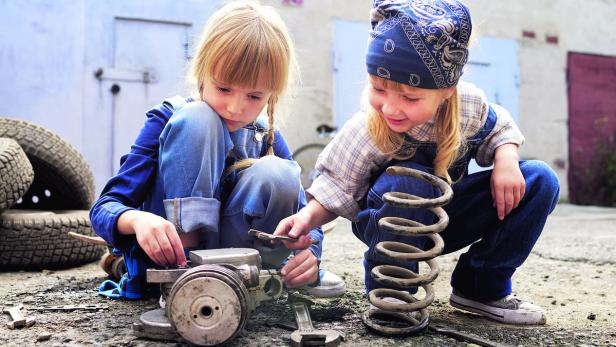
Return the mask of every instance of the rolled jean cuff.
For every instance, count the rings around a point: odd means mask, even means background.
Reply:
[[[178,233],[185,232],[199,231],[219,232],[220,212],[221,202],[213,198],[191,197],[184,198],[164,199],[164,205],[167,219],[175,225]]]

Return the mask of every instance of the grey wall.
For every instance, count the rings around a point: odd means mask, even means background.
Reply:
[[[67,0],[51,1],[4,1],[0,2],[0,81],[0,95],[3,101],[0,107],[0,116],[24,119],[52,129],[64,137],[78,148],[83,150],[83,96],[82,89],[84,64],[84,2]]]
[[[219,1],[121,0],[33,0],[27,1],[5,0],[0,2],[0,95],[4,101],[0,106],[0,115],[29,120],[52,129],[68,140],[85,154],[93,168],[100,188],[110,171],[107,157],[111,132],[109,126],[105,90],[93,76],[95,68],[112,65],[113,18],[122,17],[189,23],[192,37],[200,31],[202,23]],[[568,153],[566,56],[569,51],[616,56],[616,36],[613,31],[616,0],[524,0],[514,1],[492,0],[467,0],[473,14],[475,34],[480,36],[513,39],[519,42],[518,56],[520,71],[519,104],[519,123],[528,140],[521,150],[522,156],[543,159],[557,170],[563,186],[563,197],[567,196],[566,176]],[[277,0],[262,1],[277,7],[288,24],[296,43],[303,82],[292,94],[282,126],[292,148],[317,140],[314,128],[321,123],[332,123],[333,88],[332,59],[333,29],[334,18],[367,22],[371,0],[305,0],[301,6],[288,6]],[[535,38],[523,38],[522,31],[535,32]],[[556,44],[546,42],[547,35],[559,38]]]
[[[567,99],[566,59],[568,52],[577,52],[616,56],[616,35],[613,29],[616,11],[616,0],[523,0],[515,1],[493,0],[466,0],[472,12],[476,44],[481,44],[481,36],[509,39],[519,42],[518,56],[520,72],[519,101],[519,124],[528,141],[521,149],[521,155],[526,158],[537,158],[545,161],[555,169],[561,181],[561,198],[568,197],[567,175],[568,159],[567,122],[568,118]],[[283,129],[289,136],[292,147],[308,142],[314,142],[315,136],[312,130],[317,124],[325,122],[332,123],[331,114],[333,91],[331,50],[332,52],[332,18],[336,17],[351,20],[368,21],[371,1],[343,0],[304,1],[304,7],[281,7],[281,11],[291,26],[300,54],[300,61],[304,78],[288,120]],[[535,38],[523,38],[523,31],[534,32]],[[558,43],[554,44],[546,41],[547,36],[558,37]],[[294,124],[292,117],[300,116],[301,125]],[[268,1],[278,6],[279,1]]]

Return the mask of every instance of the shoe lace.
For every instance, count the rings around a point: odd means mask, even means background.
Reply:
[[[523,301],[510,294],[504,298],[500,301],[508,306],[512,306],[517,309],[522,303]]]

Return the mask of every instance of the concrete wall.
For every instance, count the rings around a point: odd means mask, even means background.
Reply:
[[[177,2],[168,0],[148,1],[141,0],[123,1],[44,0],[14,1],[3,0],[0,4],[0,92],[4,102],[0,106],[0,116],[9,116],[30,120],[56,131],[85,153],[89,161],[102,155],[97,147],[104,145],[92,140],[94,133],[104,127],[104,122],[97,123],[95,115],[100,109],[96,100],[97,90],[93,83],[92,68],[109,64],[109,20],[101,20],[101,13],[149,18],[176,21],[189,21],[199,32],[203,19],[198,19],[200,13],[189,10],[200,5],[213,6],[214,0],[198,0]],[[566,61],[568,51],[616,56],[616,35],[613,30],[616,0],[522,0],[514,1],[492,0],[467,0],[473,15],[475,35],[517,40],[520,45],[518,58],[520,68],[519,123],[528,140],[521,150],[523,157],[543,159],[557,170],[563,187],[563,197],[567,197],[568,128]],[[356,21],[368,21],[371,0],[304,0],[300,6],[283,4],[282,0],[261,0],[278,8],[289,26],[296,43],[303,84],[294,91],[286,111],[286,119],[280,124],[293,150],[304,143],[319,141],[314,130],[319,123],[332,123],[334,85],[332,69],[333,24],[335,18]],[[547,43],[546,36],[557,37],[558,43]],[[523,31],[534,32],[535,38],[523,37]]]
[[[520,74],[520,126],[527,140],[521,151],[523,157],[543,159],[557,171],[562,185],[561,197],[567,197],[568,137],[567,52],[574,52],[616,56],[616,35],[614,31],[614,22],[616,11],[616,2],[608,0],[544,0],[540,1],[526,0],[514,1],[468,0],[473,16],[475,32],[482,36],[516,39],[520,44],[519,54]],[[546,41],[547,35],[559,38],[557,45]],[[535,38],[523,38],[523,31],[535,32]]]
[[[577,52],[616,56],[616,35],[613,28],[616,10],[616,1],[604,0],[522,0],[518,1],[490,0],[467,0],[472,14],[477,44],[481,44],[481,36],[485,36],[516,40],[520,43],[519,56],[520,77],[519,96],[519,115],[520,127],[528,140],[521,150],[522,157],[543,159],[556,170],[562,185],[561,197],[567,198],[568,136],[568,103],[566,71],[567,52]],[[303,85],[299,88],[286,124],[282,128],[288,136],[292,148],[315,140],[314,129],[318,123],[332,123],[332,94],[333,90],[331,48],[333,37],[332,25],[334,17],[364,21],[368,20],[371,1],[344,0],[328,1],[305,0],[301,7],[281,6],[279,1],[267,2],[279,8],[290,27],[296,41],[303,77]],[[534,32],[535,38],[523,37],[523,31]],[[557,37],[557,44],[547,42],[547,36]],[[300,115],[301,122],[294,121]]]
[[[83,19],[84,5],[83,1],[62,0],[54,1],[0,1],[0,94],[2,101],[0,108],[0,116],[27,120],[51,129],[61,135],[78,148],[82,149],[83,135],[83,121],[82,114],[83,94],[81,90],[83,72],[84,48],[84,23]]]
[[[367,0],[304,0],[301,6],[287,5],[282,5],[280,0],[268,0],[261,3],[272,5],[277,8],[288,25],[292,36],[295,41],[299,65],[301,70],[301,84],[291,93],[291,97],[286,100],[287,104],[285,118],[279,122],[292,150],[306,143],[324,141],[317,137],[316,128],[320,123],[333,124],[333,100],[334,96],[333,63],[334,19],[338,18],[353,21],[369,21],[369,13],[371,6],[371,1]],[[356,58],[363,60],[362,55]]]

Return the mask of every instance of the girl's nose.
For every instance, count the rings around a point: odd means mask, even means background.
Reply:
[[[244,105],[241,96],[233,96],[229,101],[227,104],[227,111],[230,115],[235,116],[239,115],[242,113]]]
[[[383,103],[382,108],[382,112],[384,115],[391,116],[395,116],[399,115],[400,111],[400,110],[395,102],[388,101]]]

